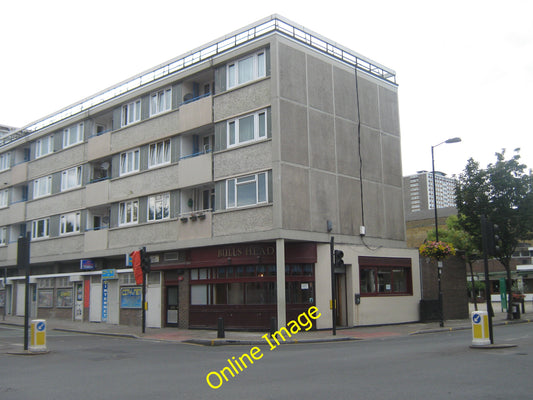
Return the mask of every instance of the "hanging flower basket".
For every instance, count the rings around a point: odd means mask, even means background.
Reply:
[[[442,260],[449,256],[457,254],[452,244],[444,242],[428,241],[420,246],[419,250],[420,256],[431,258],[438,261]]]

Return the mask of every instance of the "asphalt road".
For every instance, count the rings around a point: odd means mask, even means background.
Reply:
[[[234,399],[437,399],[532,399],[533,395],[531,372],[533,368],[533,327],[530,323],[495,327],[495,340],[497,344],[515,343],[518,347],[490,350],[470,349],[471,331],[462,331],[347,342],[283,345],[271,350],[265,345],[252,352],[256,359],[243,357],[248,366],[241,371],[235,363],[243,353],[249,354],[254,345],[209,347],[176,343],[53,332],[48,333],[49,354],[34,356],[10,355],[0,351],[0,400],[65,399]],[[219,373],[228,363],[229,358],[239,373],[232,377],[226,369],[227,378],[218,389],[213,389],[206,383],[206,375],[212,371]],[[0,332],[0,347],[20,341],[22,329],[1,327]],[[216,387],[220,382],[215,374],[211,374],[211,382]]]

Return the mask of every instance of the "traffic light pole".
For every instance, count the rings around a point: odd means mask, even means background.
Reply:
[[[486,216],[482,215],[481,218],[482,245],[483,249],[484,266],[485,284],[485,293],[487,309],[488,319],[488,323],[490,339],[491,344],[494,344],[492,319],[493,313],[491,299],[491,294],[488,263],[489,229],[488,223]]]
[[[330,243],[331,270],[331,277],[332,299],[331,307],[332,311],[332,334],[336,336],[336,294],[335,275],[334,270],[335,266],[334,251],[334,238],[332,235]]]
[[[142,296],[142,331],[143,335],[145,333],[146,323],[146,284],[147,274],[143,270]]]

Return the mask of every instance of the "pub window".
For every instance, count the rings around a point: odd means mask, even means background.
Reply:
[[[412,278],[410,262],[406,265],[405,259],[388,259],[384,258],[381,262],[379,258],[370,260],[360,262],[360,294],[369,296],[392,295],[412,295]],[[400,260],[395,266],[395,260]]]

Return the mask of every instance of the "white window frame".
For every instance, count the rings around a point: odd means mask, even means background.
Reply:
[[[52,176],[45,176],[47,177],[42,177],[35,180],[34,179],[33,192],[33,198],[35,199],[51,195],[52,185]]]
[[[6,246],[8,243],[9,242],[8,237],[8,228],[6,227],[0,227],[0,246]]]
[[[121,125],[122,127],[130,125],[140,121],[141,119],[141,109],[142,107],[140,98],[136,100],[122,106]]]
[[[62,236],[76,234],[80,233],[81,227],[81,212],[73,212],[75,213],[64,214],[60,216],[60,235]],[[73,230],[71,231],[67,231],[68,224],[72,224]]]
[[[32,221],[31,237],[33,241],[34,240],[49,238],[49,218],[43,218],[45,219],[40,219]],[[42,229],[44,233],[41,237],[37,235],[39,231],[38,227],[39,223],[43,223],[43,229]]]
[[[119,203],[119,226],[133,225],[138,223],[139,213],[139,203],[138,198],[134,200],[125,201]]]
[[[264,77],[266,76],[266,50],[262,48],[262,50],[227,64],[227,88],[230,89]],[[243,75],[244,67],[247,62],[251,63],[251,72],[248,77]]]
[[[67,148],[78,144],[83,142],[84,136],[84,125],[82,121],[80,124],[74,125],[63,130],[63,148]],[[76,129],[74,136],[71,136],[71,130]]]
[[[0,154],[0,171],[9,170],[11,167],[11,162],[10,164],[11,158],[11,153],[9,152],[4,153]]]
[[[129,150],[120,154],[119,175],[123,176],[139,172],[140,168],[140,148]]]
[[[226,208],[234,208],[252,206],[268,203],[269,199],[268,198],[268,172],[263,172],[255,174],[235,178],[229,179],[226,182]],[[251,202],[243,203],[239,201],[239,188],[244,188],[252,183],[255,183],[255,202]]]
[[[54,144],[54,137],[53,135],[49,135],[44,137],[37,140],[35,144],[35,157],[36,159],[47,155],[52,153],[53,152]]]
[[[0,191],[0,208],[4,208],[8,207],[9,203],[9,189],[5,189]]]
[[[163,165],[170,164],[171,160],[171,145],[170,138],[166,140],[150,144],[149,146],[148,161],[148,168],[152,168],[157,167]]]
[[[172,88],[166,88],[153,93],[152,93],[150,97],[150,116],[152,116],[166,112],[171,110],[172,104]]]
[[[148,221],[157,221],[166,220],[170,218],[170,193],[166,193],[150,196],[148,197],[147,210]],[[161,215],[159,218],[156,212],[158,205],[161,209]]]
[[[61,178],[61,192],[66,191],[81,187],[82,179],[82,166],[78,166],[76,167],[70,168],[66,170],[62,171]],[[71,185],[70,180],[71,177],[74,177],[75,183]]]
[[[227,148],[238,146],[246,143],[250,143],[267,138],[268,122],[268,117],[267,108],[259,111],[235,118],[227,121]],[[243,120],[253,118],[253,132],[251,138],[241,138],[241,125]]]

